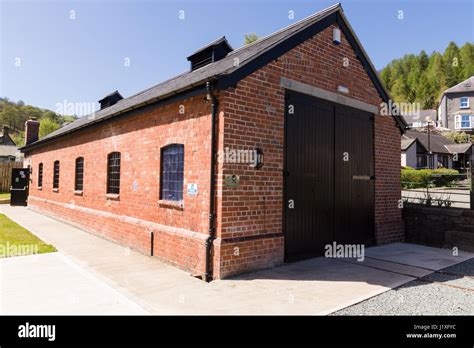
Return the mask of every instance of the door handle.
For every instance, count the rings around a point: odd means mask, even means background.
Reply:
[[[359,180],[368,181],[375,180],[375,176],[363,175],[353,175],[352,178],[354,180]]]

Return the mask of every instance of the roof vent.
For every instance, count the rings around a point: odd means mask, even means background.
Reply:
[[[115,104],[119,101],[123,99],[122,95],[121,95],[117,90],[112,93],[111,93],[100,100],[99,99],[100,106],[100,110],[104,109]]]
[[[224,36],[216,40],[201,48],[188,57],[187,58],[191,63],[191,71],[198,69],[211,63],[215,62],[224,58],[227,54],[233,50],[233,49],[228,42]]]

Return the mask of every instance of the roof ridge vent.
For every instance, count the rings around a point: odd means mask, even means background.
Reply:
[[[99,99],[100,106],[100,110],[104,109],[115,104],[119,101],[123,99],[122,95],[117,90],[109,94],[100,100]]]
[[[229,52],[233,51],[233,49],[225,37],[225,36],[217,39],[194,52],[193,54],[187,57],[191,64],[191,71],[193,71],[207,65],[220,60],[227,56]]]

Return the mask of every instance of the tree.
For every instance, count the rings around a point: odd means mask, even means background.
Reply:
[[[21,146],[25,145],[25,134],[22,130],[21,132],[16,133],[11,136],[12,140],[14,141],[17,146]]]
[[[53,120],[49,118],[43,118],[40,122],[39,133],[39,137],[40,139],[60,128],[59,124]]]
[[[390,66],[386,67],[388,68],[382,70],[380,74],[382,81],[386,87],[390,90],[391,90],[392,86],[392,71]]]
[[[446,75],[446,84],[448,88],[453,86],[460,82],[462,78],[462,72],[463,72],[461,59],[458,46],[454,42],[450,42],[444,53],[443,58]]]
[[[245,34],[244,39],[244,45],[247,45],[254,42],[258,40],[258,36],[254,33],[249,33],[251,34]]]
[[[426,75],[422,75],[419,80],[416,86],[416,94],[417,98],[416,98],[421,104],[422,109],[430,109],[434,107],[435,107],[435,102],[434,98],[431,93],[430,84]]]
[[[462,78],[464,80],[472,76],[474,76],[474,44],[471,43],[467,43],[461,47],[459,51],[459,54],[461,62],[463,67]]]
[[[16,128],[16,123],[18,112],[17,106],[14,104],[9,103],[5,105],[4,105],[1,113],[0,114],[0,123],[5,124],[3,125],[8,125],[9,128],[14,131],[18,128]]]
[[[471,142],[471,138],[470,135],[469,135],[464,132],[448,131],[450,132],[444,132],[442,135],[447,138],[457,143],[467,143]]]
[[[422,71],[426,70],[429,64],[429,58],[425,51],[423,50],[422,49],[418,58],[418,62],[420,70]]]
[[[442,57],[440,53],[435,51],[431,55],[428,68],[426,72],[434,100],[438,100],[442,92],[447,88],[444,78],[445,75]]]

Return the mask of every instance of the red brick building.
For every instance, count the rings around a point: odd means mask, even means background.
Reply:
[[[204,278],[221,278],[248,271],[277,265],[289,260],[321,254],[325,244],[333,242],[375,244],[403,241],[404,235],[400,211],[399,138],[405,123],[397,117],[379,115],[380,104],[390,99],[366,54],[345,18],[341,6],[331,7],[235,51],[223,37],[190,55],[191,71],[125,99],[117,91],[101,100],[101,110],[64,127],[38,141],[31,130],[23,151],[32,171],[28,202],[29,207],[149,255],[154,256]],[[35,122],[27,122],[27,127],[36,127]]]

